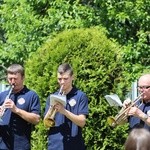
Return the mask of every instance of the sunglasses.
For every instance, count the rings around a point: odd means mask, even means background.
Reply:
[[[139,89],[149,89],[150,87],[150,86],[138,86]]]

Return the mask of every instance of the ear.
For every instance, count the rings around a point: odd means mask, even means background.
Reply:
[[[24,80],[25,79],[25,75],[21,77],[23,78],[22,79]]]
[[[75,76],[73,74],[72,76],[72,80],[75,80]]]

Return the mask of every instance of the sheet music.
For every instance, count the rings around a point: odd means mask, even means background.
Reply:
[[[110,105],[111,106],[118,106],[122,107],[123,104],[122,103],[119,97],[117,96],[119,95],[113,94],[111,95],[106,95],[105,97],[107,101]]]
[[[55,105],[55,102],[59,102],[63,104],[65,107],[66,105],[66,96],[64,95],[59,95],[51,94],[50,97],[50,105],[53,105],[51,106]]]

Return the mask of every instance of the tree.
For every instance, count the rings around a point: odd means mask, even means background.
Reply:
[[[31,53],[36,51],[44,41],[46,39],[50,36],[51,37],[61,31],[66,29],[70,29],[91,26],[93,23],[94,17],[93,10],[86,6],[84,6],[77,2],[70,3],[70,1],[63,0],[57,1],[51,0],[53,1],[47,1],[43,0],[41,1],[21,0],[23,1],[17,0],[8,0],[1,5],[1,9],[0,13],[1,17],[0,19],[1,29],[2,32],[0,42],[1,43],[0,50],[0,58],[1,56],[0,64],[7,66],[11,63],[19,63],[23,64],[27,60]]]
[[[126,64],[130,62],[129,67],[131,66],[136,69],[140,63],[142,67],[143,66],[148,67],[150,63],[149,57],[150,35],[149,29],[150,27],[150,16],[149,11],[150,0],[125,0],[121,1],[115,0],[111,1],[99,0],[92,1],[86,0],[50,0],[52,1],[44,0],[39,1],[33,0],[8,0],[6,1],[1,1],[0,12],[0,21],[1,29],[0,44],[1,42],[0,51],[0,56],[1,58],[0,63],[6,66],[13,62],[17,62],[23,64],[28,58],[31,53],[36,51],[41,45],[48,37],[52,37],[56,34],[67,29],[71,29],[85,27],[89,27],[101,25],[105,27],[108,31],[108,37],[116,39],[121,45],[128,45],[128,50],[124,51],[124,60]]]

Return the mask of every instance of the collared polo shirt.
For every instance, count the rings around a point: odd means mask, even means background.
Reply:
[[[81,127],[80,127],[75,124],[70,120],[63,115],[58,112],[57,111],[55,118],[55,127],[51,127],[49,131],[48,140],[48,150],[85,150],[84,139],[83,141],[82,135],[82,131]],[[88,99],[85,93],[84,93],[75,87],[73,87],[73,89],[66,95],[67,99],[66,109],[73,113],[74,114],[79,115],[81,114],[88,115]],[[50,97],[48,97],[46,105],[46,110],[45,115],[50,105]],[[58,92],[54,93],[57,94],[58,94]]]
[[[10,109],[6,109],[3,117],[2,118],[3,122],[0,123],[0,149],[20,150],[30,150],[30,140],[32,125],[33,124],[29,123],[16,114],[12,112],[11,111]],[[30,90],[25,86],[20,92],[13,94],[15,93],[11,93],[10,98],[11,99],[13,100],[16,106],[17,107],[28,112],[37,113],[35,114],[40,114],[40,103],[38,95],[34,92],[35,91]],[[0,94],[0,105],[2,105],[9,92],[10,91],[5,91],[1,93]]]

